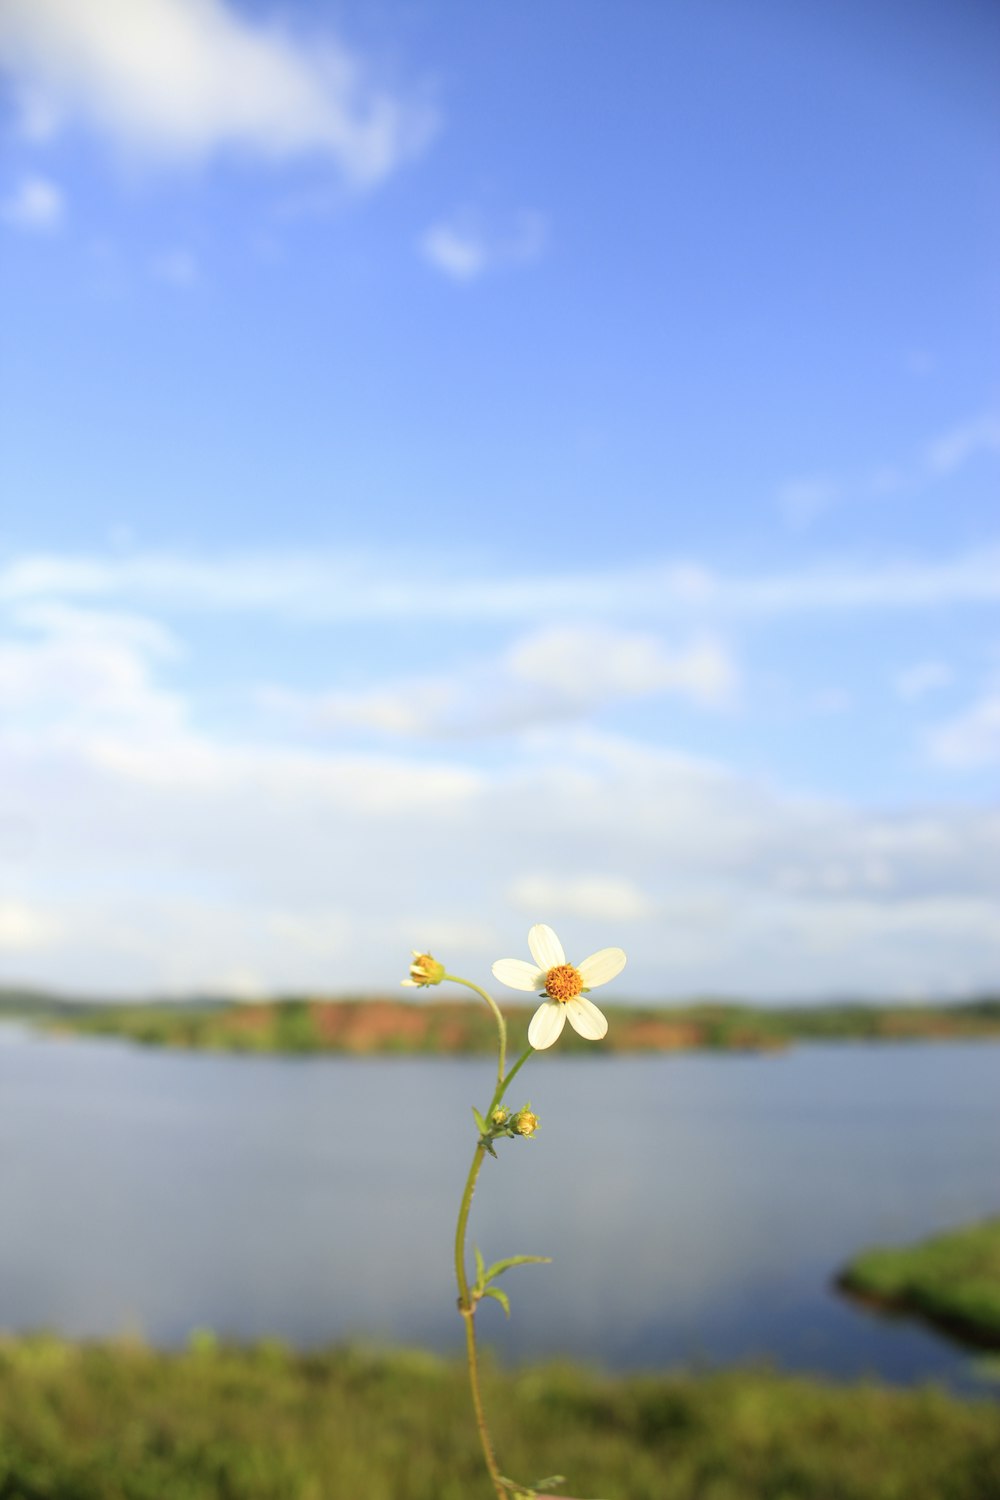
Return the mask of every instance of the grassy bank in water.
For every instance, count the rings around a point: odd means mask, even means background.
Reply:
[[[489,1500],[476,1442],[463,1367],[420,1354],[371,1355],[349,1350],[297,1356],[276,1345],[229,1351],[208,1340],[180,1355],[156,1354],[140,1347],[78,1346],[47,1338],[0,1342],[0,1496],[9,1500],[304,1500]],[[568,1494],[624,1500],[976,1500],[1000,1496],[1000,1412],[989,1402],[962,1403],[935,1391],[906,1392],[870,1385],[842,1387],[762,1372],[728,1372],[710,1376],[605,1378],[554,1365],[512,1374],[488,1372],[486,1394],[504,1467],[522,1480],[557,1470],[568,1474]]]
[[[845,1290],[887,1310],[910,1313],[923,1318],[968,1343],[983,1347],[1000,1349],[1000,1217],[938,1235],[910,1247],[869,1249],[855,1258],[842,1273],[838,1282]]]
[[[248,1004],[87,1006],[74,1015],[63,1010],[48,1019],[54,1029],[76,1033],[122,1036],[145,1044],[216,1050],[292,1053],[324,1052],[359,1055],[487,1053],[495,1047],[495,1024],[485,1005],[437,1000],[343,999],[302,998]],[[600,1052],[657,1052],[683,1050],[772,1050],[802,1041],[1000,1038],[1000,1000],[982,1000],[944,1006],[885,1006],[845,1005],[772,1009],[711,1002],[672,1007],[604,1006],[610,1030]],[[534,1006],[504,1004],[512,1045],[520,1047]],[[567,1027],[559,1049],[585,1051],[589,1045]]]

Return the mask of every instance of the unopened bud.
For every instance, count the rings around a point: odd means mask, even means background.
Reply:
[[[512,1122],[514,1128],[518,1134],[527,1137],[533,1136],[538,1127],[538,1119],[530,1109],[526,1108],[519,1111]]]
[[[429,954],[413,950],[413,960],[410,965],[408,978],[401,982],[403,986],[414,987],[421,987],[440,984],[446,975],[445,966],[436,960]]]

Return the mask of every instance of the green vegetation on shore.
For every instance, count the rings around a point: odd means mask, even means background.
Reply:
[[[843,1289],[885,1310],[912,1313],[976,1346],[1000,1349],[1000,1219],[993,1219],[932,1237],[912,1247],[870,1249],[855,1257],[838,1279]]]
[[[297,1356],[277,1344],[229,1350],[204,1337],[181,1355],[158,1354],[137,1346],[80,1346],[49,1338],[0,1341],[0,1497],[4,1500],[337,1500],[488,1500],[462,1366],[419,1353],[369,1354],[349,1349]],[[608,1378],[563,1365],[487,1373],[486,1394],[506,1469],[522,1478],[568,1468],[567,1494],[626,1500],[983,1500],[1000,1495],[1000,1423],[995,1403],[961,1402],[934,1390],[904,1391],[874,1385],[840,1386],[762,1371],[731,1371],[702,1377],[665,1375]]]
[[[324,1052],[355,1054],[403,1053],[454,1054],[489,1052],[495,1044],[494,1021],[485,1006],[474,1003],[428,1000],[299,998],[246,1004],[210,1002],[61,1007],[56,1011],[21,1011],[65,1032],[121,1036],[146,1044],[234,1051],[301,1053]],[[727,1050],[770,1050],[803,1041],[1000,1038],[1000,999],[994,998],[944,1005],[873,1006],[854,1004],[770,1008],[709,1001],[670,1007],[604,1005],[611,1026],[601,1052],[641,1052],[704,1049]],[[512,1038],[524,1037],[533,1006],[504,1006]],[[559,1051],[586,1051],[589,1045],[567,1027]]]

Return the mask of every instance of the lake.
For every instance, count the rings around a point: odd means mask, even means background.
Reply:
[[[536,1140],[499,1143],[500,1161],[486,1160],[473,1206],[470,1237],[490,1260],[512,1253],[551,1254],[553,1265],[515,1269],[505,1278],[514,1316],[486,1303],[477,1322],[484,1341],[509,1361],[563,1354],[618,1369],[709,1365],[757,1359],[843,1378],[874,1374],[898,1383],[934,1379],[960,1390],[990,1389],[982,1363],[925,1328],[861,1311],[831,1291],[832,1276],[857,1249],[876,1242],[901,1242],[1000,1211],[1000,1044],[878,1044],[803,1046],[775,1055],[534,1056],[514,1084],[513,1105],[530,1100],[542,1123]],[[49,1329],[74,1337],[138,1334],[161,1346],[179,1345],[199,1326],[242,1340],[274,1335],[304,1348],[347,1339],[461,1349],[451,1262],[455,1212],[475,1140],[470,1105],[485,1105],[493,1083],[489,1059],[375,1059],[246,1057],[147,1050],[117,1041],[53,1041],[8,1024],[0,1041],[0,1328]]]

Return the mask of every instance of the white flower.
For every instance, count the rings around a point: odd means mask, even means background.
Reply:
[[[602,949],[575,966],[568,963],[561,943],[551,927],[537,923],[529,930],[528,945],[535,963],[514,959],[497,960],[492,967],[494,977],[508,987],[523,991],[539,991],[546,997],[529,1024],[528,1041],[535,1050],[547,1049],[558,1039],[567,1017],[576,1032],[588,1040],[599,1040],[607,1034],[608,1024],[602,1012],[584,996],[588,991],[613,979],[625,967],[626,955],[619,947]]]

